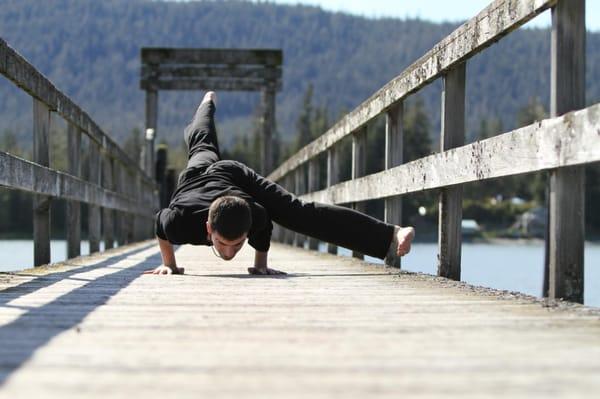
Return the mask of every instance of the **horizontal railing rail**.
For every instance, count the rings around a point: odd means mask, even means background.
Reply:
[[[93,119],[5,41],[0,38],[0,73],[33,98],[33,159],[29,161],[0,150],[0,186],[34,193],[34,262],[35,266],[50,263],[50,198],[67,199],[67,258],[80,255],[81,227],[81,203],[88,204],[88,236],[90,243],[90,252],[98,251],[103,234],[106,248],[113,247],[115,236],[122,243],[152,237],[152,218],[158,207],[158,189],[155,179],[144,172],[136,161],[130,158],[97,124]],[[68,173],[49,168],[49,140],[52,111],[66,120],[68,127]],[[89,172],[85,180],[82,175],[82,133],[90,138],[85,159]]]
[[[459,280],[461,267],[462,184],[471,182],[533,172],[547,171],[549,178],[548,214],[544,287],[544,296],[583,302],[584,184],[584,164],[600,161],[600,104],[585,108],[585,0],[496,0],[437,44],[422,57],[381,88],[322,135],[290,157],[268,176],[307,200],[350,205],[359,210],[364,209],[364,200],[385,199],[385,221],[396,224],[401,224],[401,195],[434,189],[439,190],[438,257],[438,275]],[[466,63],[471,58],[549,8],[552,13],[551,64],[551,114],[549,119],[484,140],[465,145],[465,107]],[[402,159],[404,99],[439,78],[443,79],[440,152],[405,164]],[[381,115],[386,115],[385,147],[385,170],[366,176],[366,127]],[[352,165],[351,180],[340,182],[339,143],[346,137],[352,137]],[[282,229],[274,236],[287,243],[304,246],[304,237]],[[320,190],[318,156],[327,153],[327,189]],[[400,259],[386,259],[386,264],[400,266]],[[318,248],[318,242],[311,239],[308,244],[311,249]],[[330,245],[328,251],[336,254],[337,248]]]

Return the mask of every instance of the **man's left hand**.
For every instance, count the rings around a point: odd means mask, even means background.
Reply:
[[[285,272],[274,269],[268,268],[263,268],[252,267],[248,268],[248,273],[252,275],[287,275],[287,273]]]

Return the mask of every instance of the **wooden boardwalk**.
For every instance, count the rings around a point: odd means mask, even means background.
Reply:
[[[0,274],[0,398],[132,398],[197,398],[394,397],[596,397],[600,389],[600,313],[578,305],[549,306],[532,298],[476,288],[442,278],[391,271],[349,258],[341,258],[273,244],[271,265],[293,273],[285,278],[249,277],[244,270],[251,263],[252,251],[247,246],[233,262],[220,261],[205,247],[180,247],[177,260],[188,269],[185,276],[142,276],[142,271],[160,264],[157,249],[150,241],[98,255],[70,260],[68,265],[27,271],[16,275]]]

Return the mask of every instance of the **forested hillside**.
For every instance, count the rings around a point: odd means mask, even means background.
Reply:
[[[418,20],[369,19],[324,11],[316,7],[278,5],[235,1],[177,2],[138,0],[2,0],[0,11],[0,36],[21,53],[86,110],[119,141],[123,142],[134,128],[143,128],[143,93],[139,88],[139,48],[144,46],[267,48],[282,48],[284,52],[284,87],[277,99],[277,116],[280,135],[284,142],[292,142],[303,96],[310,83],[314,88],[313,103],[326,109],[330,120],[337,118],[341,112],[351,109],[414,61],[456,26],[448,24],[435,24]],[[471,136],[476,134],[482,118],[500,117],[503,130],[515,127],[517,111],[537,96],[547,109],[550,35],[548,31],[524,29],[474,59],[468,66],[468,126]],[[159,138],[172,144],[179,142],[181,128],[190,117],[200,93],[160,92]],[[221,95],[219,122],[225,132],[224,145],[229,147],[238,135],[251,132],[250,119],[258,103],[258,95],[245,93]],[[9,129],[24,137],[30,129],[30,100],[0,78],[0,132]],[[588,39],[588,100],[600,101],[600,68],[594,67],[600,63],[600,34],[589,34]],[[436,134],[440,83],[421,94],[432,123],[431,136]]]

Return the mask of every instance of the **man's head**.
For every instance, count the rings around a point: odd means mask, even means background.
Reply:
[[[208,219],[206,223],[207,232],[214,247],[224,260],[231,260],[243,245],[246,239],[252,223],[252,219],[250,206],[244,199],[234,196],[223,196],[213,201],[209,209]]]

